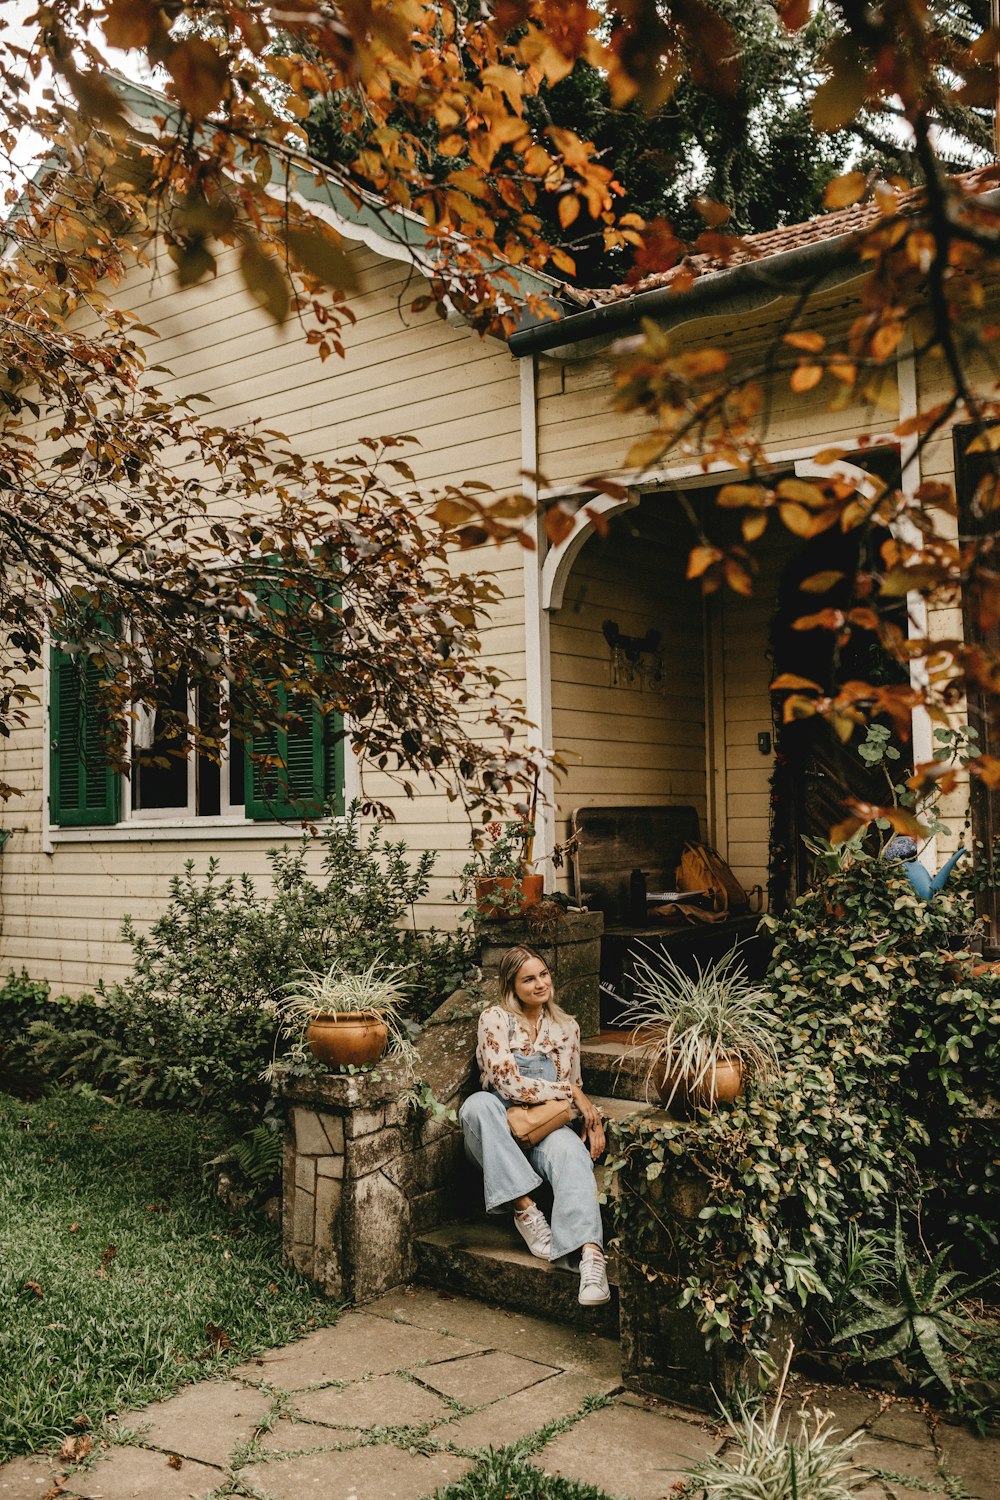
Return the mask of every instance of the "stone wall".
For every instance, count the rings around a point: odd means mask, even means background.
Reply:
[[[284,1258],[338,1300],[364,1301],[410,1278],[413,1270],[412,1237],[454,1216],[456,1203],[475,1191],[459,1131],[452,1121],[419,1105],[413,1097],[417,1081],[427,1084],[446,1112],[455,1109],[471,1085],[477,1018],[485,997],[461,989],[427,1023],[417,1045],[417,1059],[412,1068],[386,1062],[370,1072],[318,1074],[306,1079],[282,1079],[278,1090],[287,1107],[282,1204]]]
[[[709,1187],[702,1176],[686,1166],[683,1154],[671,1157],[661,1175],[650,1181],[638,1156],[625,1170],[621,1188],[650,1206],[643,1228],[636,1228],[618,1261],[620,1334],[623,1385],[630,1391],[717,1413],[719,1401],[744,1390],[763,1389],[774,1370],[780,1370],[801,1329],[801,1318],[782,1316],[774,1319],[767,1341],[768,1371],[741,1344],[716,1342],[707,1350],[694,1307],[678,1307],[678,1297],[689,1268],[682,1247],[710,1199]]]
[[[600,1031],[600,1000],[601,942],[604,920],[600,912],[569,912],[545,924],[536,918],[476,923],[482,941],[481,962],[484,974],[494,977],[504,950],[516,945],[526,945],[536,950],[550,967],[558,1003],[578,1020],[583,1038],[594,1036]]]

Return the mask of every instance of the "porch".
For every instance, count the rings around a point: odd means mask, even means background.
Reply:
[[[823,837],[842,816],[844,798],[885,801],[885,776],[871,773],[857,753],[863,731],[843,745],[822,719],[783,726],[783,695],[770,690],[775,676],[790,671],[828,687],[848,678],[906,681],[906,670],[887,656],[872,633],[857,631],[849,648],[835,656],[835,638],[827,629],[795,630],[799,615],[844,605],[858,561],[858,538],[833,531],[803,542],[774,518],[746,557],[753,592],[723,586],[706,595],[700,578],[688,579],[690,549],[699,542],[724,547],[740,542],[739,515],[715,508],[719,479],[700,476],[674,488],[635,492],[605,513],[606,536],[582,517],[573,536],[550,554],[542,570],[542,603],[546,607],[551,691],[551,741],[567,763],[554,788],[556,841],[579,829],[581,854],[564,881],[569,894],[605,915],[605,979],[622,973],[615,946],[667,932],[662,918],[641,919],[627,890],[631,869],[643,872],[650,892],[675,888],[673,851],[692,838],[716,848],[748,896],[743,916],[720,947],[723,923],[712,933],[679,924],[668,929],[679,960],[687,949],[710,958],[754,931],[753,911],[782,911],[809,884],[811,860],[802,836]],[[896,454],[883,449],[876,465],[868,454],[863,461],[894,483]],[[837,580],[822,593],[801,585],[822,570]],[[905,635],[906,603],[888,606]],[[901,769],[912,759],[910,744],[898,741]],[[862,468],[850,465],[860,490],[870,480]]]

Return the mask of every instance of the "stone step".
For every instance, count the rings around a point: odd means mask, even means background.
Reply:
[[[635,1115],[652,1122],[669,1120],[670,1116],[660,1107],[641,1100],[603,1096],[587,1090],[585,1077],[585,1090],[606,1121],[621,1120]],[[614,1190],[614,1178],[602,1164],[598,1163],[594,1169],[599,1193],[607,1198]],[[607,1234],[607,1219],[605,1225]]]
[[[417,1236],[413,1242],[418,1280],[437,1289],[474,1298],[513,1311],[548,1318],[606,1336],[618,1337],[618,1294],[613,1265],[609,1262],[610,1303],[585,1309],[577,1301],[579,1281],[576,1273],[564,1271],[531,1256],[507,1218],[445,1225]]]
[[[560,1270],[530,1255],[509,1218],[484,1218],[474,1221],[452,1222],[424,1232],[414,1240],[418,1280],[442,1290],[469,1295],[517,1312],[530,1313],[616,1337],[618,1332],[617,1282],[614,1258],[609,1256],[608,1268],[612,1301],[600,1308],[581,1308],[577,1300],[578,1275]],[[667,1118],[663,1111],[643,1101],[589,1095],[606,1119],[622,1119],[634,1114],[652,1119]],[[614,1191],[614,1180],[601,1163],[594,1168],[598,1192],[606,1197]],[[606,1213],[605,1230],[610,1229]]]
[[[584,1088],[588,1095],[599,1095],[620,1100],[658,1103],[656,1089],[647,1085],[649,1061],[644,1049],[629,1042],[623,1033],[605,1033],[581,1041],[581,1064]]]

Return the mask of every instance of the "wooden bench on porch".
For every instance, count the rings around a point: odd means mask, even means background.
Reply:
[[[576,809],[571,816],[571,831],[577,838],[572,867],[575,901],[603,913],[606,922],[601,949],[601,982],[623,998],[631,997],[631,968],[635,955],[644,948],[659,951],[668,948],[672,958],[685,970],[722,957],[737,941],[743,944],[746,964],[754,978],[762,974],[767,962],[766,945],[754,936],[761,916],[747,907],[718,922],[680,922],[671,926],[651,911],[664,902],[655,895],[676,891],[676,872],[685,843],[702,840],[697,809],[690,805],[653,805],[625,807],[592,806]],[[632,909],[631,875],[639,869],[644,877],[650,914],[638,921]],[[616,1007],[605,991],[602,995],[602,1025],[614,1026]]]

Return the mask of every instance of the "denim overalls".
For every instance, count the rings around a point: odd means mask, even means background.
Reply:
[[[486,1208],[492,1214],[510,1212],[513,1200],[531,1194],[544,1178],[551,1185],[553,1193],[551,1260],[555,1261],[580,1249],[586,1242],[603,1246],[603,1232],[592,1158],[580,1136],[569,1126],[560,1127],[527,1151],[516,1143],[506,1120],[506,1109],[519,1101],[506,1101],[493,1089],[472,1094],[462,1106],[459,1114],[467,1153],[483,1170]],[[549,1056],[540,1053],[528,1054],[516,1051],[511,1054],[523,1078],[556,1081],[555,1063]]]

